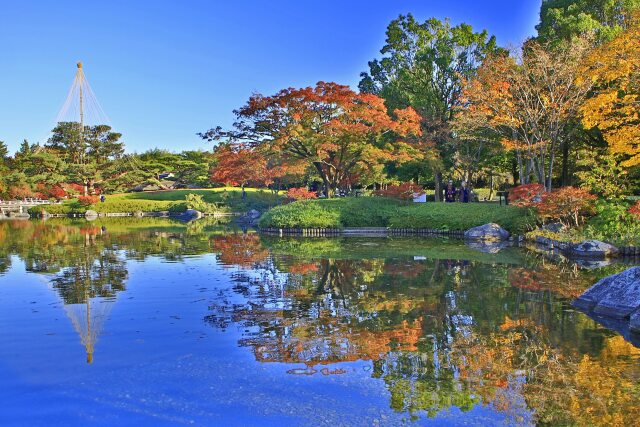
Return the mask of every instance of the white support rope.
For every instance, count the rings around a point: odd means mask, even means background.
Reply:
[[[55,124],[62,122],[80,122],[80,106],[79,104],[80,92],[82,89],[83,101],[84,122],[85,126],[102,125],[107,125],[111,126],[111,121],[99,103],[81,67],[79,67],[77,71],[73,82],[69,90],[65,101],[57,115]]]

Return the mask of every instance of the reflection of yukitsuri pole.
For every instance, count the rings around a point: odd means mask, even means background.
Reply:
[[[93,341],[90,337],[91,337],[91,317],[90,319],[91,311],[89,294],[86,288],[85,289],[86,310],[87,332],[87,337],[89,337],[86,342],[85,345],[87,357],[87,363],[90,364],[93,362]]]

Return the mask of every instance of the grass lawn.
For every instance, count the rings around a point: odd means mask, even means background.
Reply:
[[[535,219],[529,210],[511,206],[501,206],[494,203],[410,203],[378,197],[362,197],[360,198],[348,198],[302,201],[276,207],[265,214],[260,221],[260,227],[291,228],[333,228],[356,227],[379,227],[421,229],[464,230],[491,222],[497,223],[512,233],[524,233],[533,227]]]
[[[84,207],[78,204],[76,199],[66,200],[63,204],[46,206],[46,211],[53,214],[68,213],[83,213],[89,209],[102,213],[127,213],[139,211],[148,212],[157,212],[171,210],[183,212],[186,208],[185,199],[188,194],[200,194],[206,202],[216,204],[223,209],[232,212],[243,212],[253,208],[263,211],[280,203],[281,196],[273,194],[270,190],[246,188],[247,198],[242,199],[240,188],[230,187],[209,189],[193,189],[147,192],[136,192],[107,195],[104,203],[99,202],[89,207]],[[31,208],[34,213],[39,213],[42,207]]]

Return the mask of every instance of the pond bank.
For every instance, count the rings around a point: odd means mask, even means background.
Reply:
[[[575,257],[574,250],[581,243],[577,243],[555,240],[547,237],[539,236],[534,237],[527,240],[550,251],[557,251],[568,257]],[[613,246],[616,250],[607,256],[610,257],[616,257],[634,259],[640,258],[640,247],[634,246]]]

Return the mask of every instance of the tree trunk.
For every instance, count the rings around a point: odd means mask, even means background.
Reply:
[[[566,138],[563,143],[562,160],[562,173],[561,186],[567,186],[571,185],[569,174],[569,164],[570,142],[568,138]]]
[[[434,175],[435,175],[435,199],[433,199],[437,202],[440,202],[442,198],[441,197],[441,193],[442,189],[441,188],[442,176],[442,172],[438,170],[437,170]]]
[[[318,173],[323,181],[324,192],[327,199],[331,198],[333,195],[333,186],[327,172],[325,171],[320,162],[313,162],[314,166],[315,166]]]

